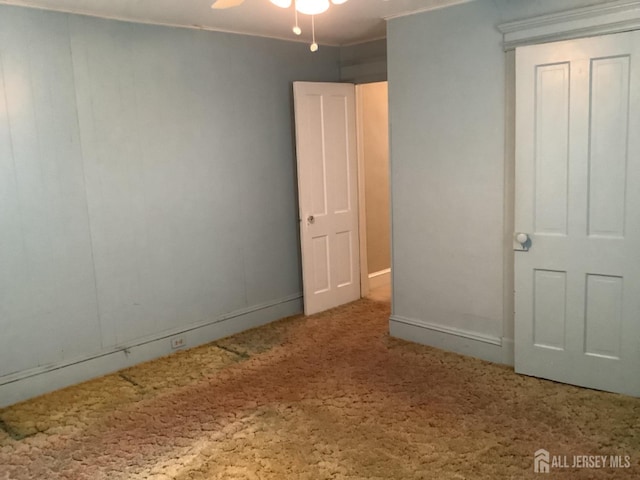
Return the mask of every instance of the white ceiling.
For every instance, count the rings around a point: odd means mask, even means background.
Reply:
[[[293,23],[293,9],[280,9],[266,0],[246,0],[240,7],[224,10],[210,9],[213,0],[0,0],[0,4],[16,5],[139,22],[199,28],[294,40],[310,41],[310,17],[300,15],[300,25],[304,31],[302,37],[296,37],[291,30]],[[318,43],[328,45],[347,45],[385,37],[385,18],[438,8],[471,0],[351,0],[342,5],[332,5],[328,12],[316,17],[316,34]]]

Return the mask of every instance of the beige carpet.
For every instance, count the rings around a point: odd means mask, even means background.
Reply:
[[[511,369],[388,338],[388,303],[365,300],[310,318],[294,317],[274,324],[0,410],[0,479],[399,479],[640,478],[640,400],[518,376]],[[533,452],[542,447],[558,455],[630,455],[632,464],[628,469],[556,469],[549,475],[533,474]]]

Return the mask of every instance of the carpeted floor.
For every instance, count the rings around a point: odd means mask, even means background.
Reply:
[[[0,411],[0,479],[310,479],[399,479],[640,478],[640,400],[516,375],[512,369],[389,338],[388,333],[388,303],[364,300],[309,318],[295,317],[13,406]],[[555,455],[630,455],[632,465],[627,469],[553,469],[550,475],[533,474],[533,453],[543,447]]]

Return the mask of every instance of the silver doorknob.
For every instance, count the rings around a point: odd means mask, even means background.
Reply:
[[[315,217],[313,215],[309,215],[311,216],[308,216],[307,220],[309,224],[313,224],[315,221]]]

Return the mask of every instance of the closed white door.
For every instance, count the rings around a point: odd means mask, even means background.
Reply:
[[[301,245],[303,270],[304,307],[306,316],[358,299],[360,295],[356,136],[355,115],[355,86],[350,84],[294,82],[294,91]]]
[[[515,366],[517,372],[582,386],[640,396],[640,32],[625,33],[521,48],[516,53],[516,232],[526,233],[529,238],[523,247],[514,239],[515,255],[515,295],[516,325]]]

